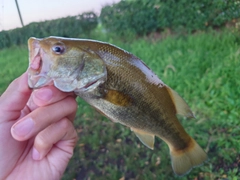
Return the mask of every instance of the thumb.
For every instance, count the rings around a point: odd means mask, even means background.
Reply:
[[[26,72],[23,74],[18,78],[13,81],[8,87],[5,92],[4,92],[0,98],[0,114],[2,115],[6,115],[10,113],[17,114],[15,113],[19,113],[20,116],[20,111],[25,107],[28,100],[31,94],[32,90],[28,87],[27,78],[27,72]]]

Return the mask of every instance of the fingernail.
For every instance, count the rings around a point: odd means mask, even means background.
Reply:
[[[40,154],[37,150],[37,149],[33,147],[32,156],[33,159],[36,160],[40,160]]]
[[[16,136],[21,137],[23,137],[30,133],[34,126],[34,123],[32,119],[30,118],[28,118],[16,124],[13,128],[13,132]]]
[[[37,98],[44,101],[48,101],[52,98],[53,94],[52,90],[48,88],[42,88],[40,89],[35,91],[35,94],[36,98]]]

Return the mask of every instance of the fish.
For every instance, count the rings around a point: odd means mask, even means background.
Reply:
[[[179,176],[183,176],[190,172],[192,168],[202,165],[208,158],[206,153],[199,145],[184,129],[177,118],[177,114],[190,118],[194,118],[194,114],[183,98],[176,92],[164,83],[144,62],[134,55],[114,45],[99,41],[87,39],[67,38],[51,36],[42,39],[31,37],[28,41],[29,57],[28,80],[28,84],[30,88],[40,88],[52,84],[61,91],[66,92],[73,92],[88,103],[97,110],[115,123],[119,123],[128,127],[133,131],[142,143],[150,149],[154,149],[155,136],[159,137],[168,145],[170,153],[172,167],[175,174]]]

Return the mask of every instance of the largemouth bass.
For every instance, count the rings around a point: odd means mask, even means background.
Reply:
[[[114,122],[120,123],[130,128],[137,136],[143,144],[152,149],[153,149],[155,136],[157,136],[167,143],[169,147],[174,172],[178,175],[183,175],[189,172],[193,167],[201,165],[207,158],[206,154],[193,138],[188,135],[178,120],[175,114],[179,114],[188,117],[194,117],[192,112],[184,100],[173,90],[161,81],[140,59],[128,52],[113,45],[106,43],[92,40],[64,38],[58,37],[50,37],[42,39],[30,38],[28,42],[30,63],[28,71],[29,75],[29,79],[28,83],[30,88],[39,88],[53,83],[60,90],[66,92],[73,92]]]

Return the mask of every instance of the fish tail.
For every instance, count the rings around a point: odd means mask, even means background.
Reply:
[[[179,150],[175,150],[172,148],[171,147],[170,151],[172,162],[172,167],[175,174],[181,176],[186,174],[190,172],[190,170],[194,167],[199,166],[204,163],[203,162],[207,160],[207,155],[205,152],[198,144],[192,137],[188,145],[185,149]]]

